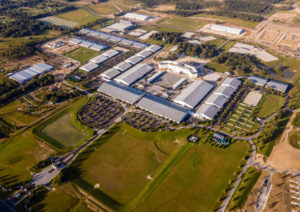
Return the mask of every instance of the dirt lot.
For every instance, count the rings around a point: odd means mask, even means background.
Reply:
[[[294,112],[290,119],[289,123],[287,124],[286,129],[283,134],[280,141],[275,145],[272,153],[270,157],[268,158],[267,163],[276,169],[283,170],[300,170],[300,150],[294,148],[289,144],[288,139],[290,134],[294,129],[291,123],[296,114],[295,112]]]

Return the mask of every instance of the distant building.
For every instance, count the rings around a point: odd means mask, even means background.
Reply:
[[[50,42],[45,46],[52,49],[57,49],[66,45],[64,42],[60,41],[52,41],[54,42]]]
[[[193,79],[197,78],[204,73],[200,66],[196,66],[192,64],[180,63],[172,61],[160,61],[158,64],[159,69],[167,70],[172,72],[176,74],[184,74],[188,76]]]
[[[135,26],[135,24],[131,23],[133,22],[122,20],[119,21],[121,22],[115,23],[104,28],[111,30],[112,31],[122,32],[126,32],[133,29]]]
[[[225,136],[218,133],[214,133],[212,137],[212,140],[217,143],[222,144],[227,144],[228,142],[225,138]]]
[[[232,27],[221,25],[220,25],[215,24],[211,25],[210,29],[216,31],[224,32],[232,34],[239,35],[243,33],[244,31],[243,29],[239,29],[239,28]]]
[[[217,114],[219,110],[220,109],[213,105],[203,104],[202,104],[199,109],[198,109],[194,115],[197,117],[204,119],[213,120],[213,119]]]
[[[141,21],[147,21],[152,18],[152,16],[144,15],[145,14],[135,13],[130,12],[128,13],[127,13],[123,16],[124,18],[136,20]]]
[[[44,63],[40,63],[32,66],[31,67],[24,70],[19,71],[10,75],[9,77],[14,80],[21,84],[23,84],[27,82],[33,78],[35,76],[37,76],[45,73],[50,71],[54,69],[54,67],[50,65]]]
[[[278,91],[283,92],[285,93],[287,90],[289,86],[289,84],[273,80],[270,80],[267,84],[266,86],[273,89]]]
[[[226,78],[222,83],[223,86],[229,86],[235,89],[236,89],[241,85],[241,81],[235,78]]]
[[[264,87],[266,84],[268,80],[268,79],[254,75],[247,78],[252,81],[255,85],[262,86]]]
[[[98,64],[92,62],[88,62],[88,63],[80,67],[80,69],[87,72],[91,72],[97,69],[99,66]]]

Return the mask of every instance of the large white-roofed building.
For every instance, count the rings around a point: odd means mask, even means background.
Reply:
[[[50,71],[54,69],[54,67],[50,65],[44,63],[40,63],[32,66],[31,67],[24,70],[19,71],[9,76],[12,79],[16,81],[21,84],[25,83],[32,79],[35,76],[37,76],[45,73]]]
[[[214,31],[224,32],[232,34],[239,35],[243,33],[244,31],[243,29],[232,27],[222,25],[214,24],[210,26],[210,29]]]
[[[173,101],[177,103],[186,107],[193,108],[194,108],[207,96],[214,86],[202,80],[200,80],[193,82],[193,83],[182,91]]]
[[[69,43],[77,45],[83,42],[85,40],[78,38],[71,38],[69,41]]]
[[[108,60],[110,58],[106,56],[105,57],[102,53],[101,55],[99,55],[91,59],[90,58],[90,62],[96,63],[97,64],[101,64]]]
[[[120,52],[114,49],[110,49],[112,50],[109,50],[103,53],[102,55],[106,56],[110,58],[117,56],[119,53],[120,55]]]
[[[112,97],[113,98],[120,100],[129,104],[134,104],[142,98],[145,93],[145,92],[142,91],[131,87],[129,86],[121,85],[115,82],[111,81],[107,82],[104,82],[98,89],[98,91]]]
[[[100,74],[100,76],[107,80],[110,80],[121,74],[122,73],[118,70],[113,68],[111,68],[109,69],[104,72]]]
[[[173,61],[160,61],[158,64],[159,69],[170,71],[176,74],[184,74],[190,77],[191,78],[197,78],[204,73],[202,69],[191,64],[182,63],[178,63]]]
[[[235,78],[226,78],[222,83],[221,85],[224,86],[229,86],[235,89],[236,89],[241,85],[241,81]]]
[[[120,20],[120,22],[115,23],[104,28],[114,31],[123,32],[124,32],[128,31],[134,28],[135,25],[131,22],[130,21]]]
[[[120,75],[116,78],[114,79],[116,82],[124,84],[129,86],[130,85],[134,83],[148,74],[154,69],[152,65],[146,64],[139,64]]]
[[[266,84],[268,80],[268,79],[261,77],[253,75],[247,78],[250,80],[255,84],[259,86],[263,86],[263,88]]]
[[[282,92],[286,92],[288,88],[289,85],[286,83],[281,82],[273,80],[270,80],[267,84],[266,86],[278,91]]]
[[[153,51],[145,49],[141,51],[136,54],[136,55],[145,59],[146,58],[150,57],[153,53]]]
[[[152,18],[152,16],[144,15],[145,14],[135,13],[130,12],[128,13],[127,13],[123,16],[124,18],[136,20],[141,21],[146,21]]]
[[[130,57],[125,60],[127,62],[133,64],[131,65],[135,65],[144,60],[142,59],[144,58],[134,55]]]
[[[215,94],[215,93],[213,94],[206,99],[205,104],[212,105],[216,106],[218,108],[222,108],[225,103],[226,103],[227,99],[227,98],[221,95]]]
[[[202,105],[201,105],[199,109],[198,109],[194,115],[199,118],[211,120],[213,120],[213,119],[217,114],[219,110],[219,108],[217,108],[217,107],[213,105],[204,104]]]
[[[154,114],[160,116],[178,123],[182,122],[190,112],[188,108],[181,107],[163,98],[150,94],[146,94],[137,104],[137,107],[141,108]]]
[[[87,72],[91,72],[97,69],[99,66],[98,64],[91,62],[89,62],[84,65],[80,67],[80,69]]]
[[[107,48],[107,46],[100,44],[95,44],[95,43],[89,48],[96,51],[101,51]]]
[[[214,92],[214,94],[222,95],[223,96],[227,98],[230,98],[235,91],[235,89],[229,86],[224,86],[222,85],[218,87]]]
[[[115,66],[114,65],[114,69],[116,69],[122,72],[126,71],[127,70],[132,67],[132,64],[129,63],[124,61],[125,62],[122,62],[118,64]]]

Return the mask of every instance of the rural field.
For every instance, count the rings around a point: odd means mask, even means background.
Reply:
[[[76,118],[76,113],[81,107],[87,103],[89,97],[85,96],[81,98],[74,101],[70,105],[67,109],[55,115],[49,119],[42,123],[33,129],[34,134],[41,138],[57,149],[71,148],[82,142],[92,135],[93,130],[85,126],[79,122]]]
[[[49,156],[49,154],[55,152],[47,146],[40,143],[35,139],[30,130],[26,131],[26,132],[11,139],[9,139],[4,142],[0,143],[0,184],[7,186],[12,185],[18,182],[23,182],[31,179],[30,170],[36,163],[45,158]]]
[[[100,17],[93,15],[90,14],[90,13],[83,9],[77,9],[79,10],[69,11],[71,12],[62,13],[58,15],[57,16],[57,17],[66,19],[72,21],[76,22],[80,25],[82,25],[98,20],[96,19],[100,19]]]
[[[285,101],[286,100],[282,97],[277,95],[271,94],[265,94],[258,105],[257,108],[259,111],[257,115],[257,116],[262,118],[266,118],[272,114],[280,109],[283,105]]]
[[[72,58],[79,61],[82,64],[86,63],[88,60],[99,55],[99,52],[89,49],[81,47],[78,48],[69,52],[64,55],[71,58]]]
[[[103,15],[114,15],[112,14],[116,13],[120,11],[112,4],[108,3],[102,3],[104,4],[100,4],[92,5],[89,7],[97,13]]]
[[[78,157],[71,166],[68,172],[71,175],[78,174],[78,176],[69,176],[74,179],[75,184],[90,192],[96,197],[113,208],[117,208],[128,203],[138,195],[138,194],[156,172],[156,171],[166,160],[171,153],[184,146],[187,136],[191,134],[192,130],[188,129],[171,132],[168,131],[160,133],[147,133],[139,131],[125,124],[121,124],[114,127],[92,145]],[[100,188],[98,189],[93,189],[94,186]]]
[[[151,193],[149,197],[136,211],[213,211],[217,205],[218,201],[235,172],[243,160],[249,150],[248,144],[243,142],[239,142],[231,145],[225,149],[218,148],[206,143],[202,143],[199,145],[187,144],[191,146],[191,147],[180,162],[173,168],[169,174],[155,190]]]
[[[179,209],[185,211],[212,211],[217,205],[219,199],[228,185],[228,183],[244,159],[249,150],[248,144],[243,142],[234,143],[225,149],[218,148],[208,143],[202,143],[198,145],[187,143],[187,138],[194,130],[188,129],[175,131],[155,132],[147,133],[139,131],[125,124],[119,124],[113,128],[82,153],[66,171],[68,178],[78,186],[91,194],[96,198],[113,209],[120,210],[155,211],[163,211],[168,210],[173,211]],[[205,193],[207,196],[200,195]]]

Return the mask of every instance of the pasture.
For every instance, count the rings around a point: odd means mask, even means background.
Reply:
[[[174,131],[157,132],[145,133],[124,124],[120,124],[115,126],[100,138],[77,158],[66,173],[70,175],[70,179],[74,179],[75,184],[87,191],[104,203],[115,209],[125,205],[135,198],[151,178],[156,173],[158,168],[164,163],[170,154],[184,146],[187,136],[193,131],[189,129]]]
[[[212,211],[216,208],[223,193],[228,185],[228,183],[243,161],[243,159],[249,150],[247,143],[239,142],[231,145],[225,149],[217,148],[207,143],[200,143],[200,145],[188,144],[190,147],[184,156],[178,164],[174,166],[170,172],[166,177],[156,188],[145,201],[138,207],[136,211]]]
[[[112,14],[116,13],[120,11],[112,4],[108,3],[104,3],[102,4],[95,4],[90,6],[90,8],[96,12],[97,13],[103,15],[114,15]]]
[[[296,131],[292,133],[289,137],[289,143],[295,148],[300,149],[300,132],[298,131]]]
[[[88,60],[99,55],[99,52],[86,48],[80,47],[78,48],[73,50],[65,54],[64,55],[68,57],[72,58],[79,61],[82,64],[86,63]]]
[[[78,23],[80,25],[82,25],[90,23],[99,19],[100,19],[100,17],[93,15],[92,15],[87,11],[83,9],[80,9],[76,10],[59,14],[57,17],[72,21]]]
[[[280,109],[283,105],[285,101],[284,97],[272,94],[268,94],[264,96],[263,97],[258,105],[259,112],[258,112],[257,116],[262,118],[266,118],[272,114]]]
[[[36,163],[41,160],[46,158],[50,154],[54,152],[53,150],[48,147],[44,145],[39,144],[30,131],[26,131],[26,132],[22,134],[7,140],[4,142],[0,143],[0,184],[4,186],[9,186],[19,182],[23,182],[31,179],[30,170],[34,165]]]

